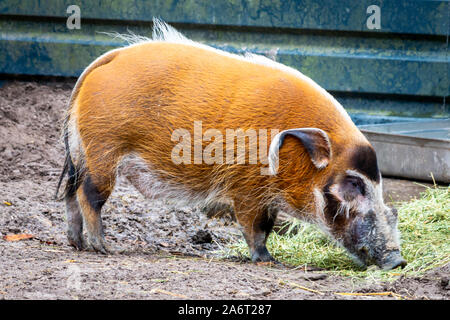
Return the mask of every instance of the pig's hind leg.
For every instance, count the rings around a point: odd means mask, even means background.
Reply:
[[[83,219],[77,199],[76,193],[82,179],[82,173],[80,169],[76,167],[72,161],[71,156],[67,154],[64,166],[65,166],[64,170],[60,179],[61,184],[62,178],[67,171],[68,178],[64,198],[67,223],[67,236],[69,244],[79,250],[85,249],[86,245],[83,238]]]
[[[82,216],[77,199],[76,194],[74,193],[72,194],[67,194],[65,197],[66,208],[67,228],[67,237],[70,245],[74,247],[78,250],[82,250],[86,248],[86,245],[83,239],[83,220]]]
[[[87,156],[87,168],[85,169],[84,178],[77,191],[77,195],[79,206],[81,210],[84,221],[84,225],[86,229],[89,243],[95,251],[105,254],[117,252],[119,250],[113,249],[106,244],[104,237],[104,233],[101,215],[101,210],[103,206],[112,192],[116,181],[116,167],[118,158],[109,153],[96,152],[96,154],[105,155],[100,159]]]
[[[88,239],[89,243],[95,251],[105,254],[109,252],[105,243],[104,236],[103,227],[101,219],[101,210],[109,195],[109,193],[99,190],[89,174],[84,180],[80,188],[78,189],[77,194],[78,201],[83,215],[87,231]]]

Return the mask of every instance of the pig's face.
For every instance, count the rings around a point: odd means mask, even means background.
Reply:
[[[397,213],[395,209],[388,208],[384,203],[382,195],[382,185],[376,162],[375,152],[370,148],[362,148],[351,156],[361,160],[355,160],[351,168],[330,178],[323,190],[325,200],[324,215],[328,229],[333,236],[360,262],[364,265],[374,264],[384,269],[392,269],[399,266],[403,267],[407,264],[400,254],[400,243],[397,225]]]
[[[312,205],[304,202],[313,194],[314,200],[314,214],[309,216],[328,232],[354,256],[363,265],[375,264],[384,269],[390,269],[407,264],[400,253],[399,233],[397,227],[397,216],[396,211],[388,208],[383,202],[381,178],[374,149],[368,144],[340,147],[343,151],[333,154],[331,145],[328,135],[322,130],[315,128],[296,129],[286,130],[278,134],[272,141],[269,154],[269,163],[273,173],[278,166],[278,150],[283,151],[282,147],[286,138],[290,136],[295,138],[301,142],[316,169],[315,173],[311,167],[301,167],[309,161],[296,153],[294,144],[285,147],[286,153],[281,155],[280,159],[287,159],[281,167],[279,177],[284,183],[285,199],[289,206],[294,209],[293,214],[302,218],[305,207]],[[301,180],[296,177],[296,172],[301,172]],[[296,139],[289,138],[292,143]]]

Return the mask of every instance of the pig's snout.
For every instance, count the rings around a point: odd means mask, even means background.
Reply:
[[[389,254],[387,258],[384,263],[380,266],[383,270],[390,270],[394,269],[398,267],[404,268],[407,264],[406,260],[402,257],[399,251],[392,252],[394,253]]]

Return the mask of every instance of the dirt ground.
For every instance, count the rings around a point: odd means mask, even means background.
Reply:
[[[311,268],[293,269],[254,264],[237,259],[224,259],[217,252],[232,239],[241,236],[237,226],[228,219],[207,219],[198,208],[176,208],[173,203],[148,201],[131,186],[122,180],[104,208],[103,218],[107,241],[126,249],[125,253],[106,256],[90,252],[77,252],[67,245],[65,237],[65,221],[63,203],[52,199],[63,159],[62,145],[59,141],[59,130],[69,96],[74,84],[73,80],[44,80],[38,81],[3,81],[0,85],[0,299],[268,299],[396,299],[398,295],[411,299],[449,299],[449,265],[432,271],[419,278],[403,277],[389,284],[377,281],[356,281],[348,278],[327,274],[322,270]],[[424,188],[409,181],[384,179],[385,197],[387,201],[404,201],[416,196]],[[395,293],[387,296],[342,296],[335,292],[369,293],[382,291]],[[30,233],[34,238],[15,242],[5,241],[4,235]]]

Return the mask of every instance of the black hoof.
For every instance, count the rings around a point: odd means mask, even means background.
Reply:
[[[273,262],[273,263],[277,262],[270,254],[267,249],[266,247],[260,247],[253,252],[251,258],[253,263],[254,262]]]

